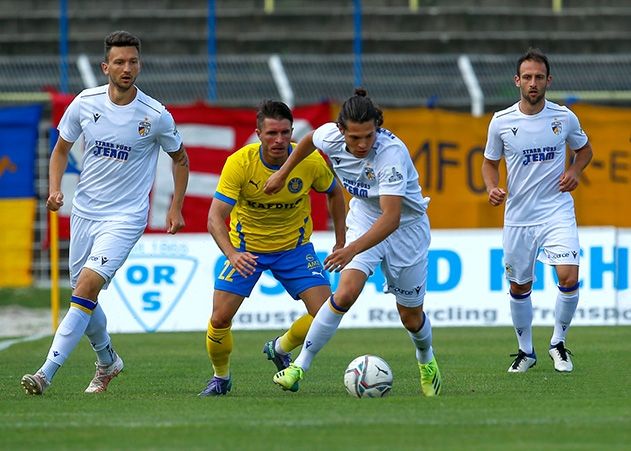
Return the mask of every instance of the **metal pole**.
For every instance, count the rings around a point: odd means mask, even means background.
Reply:
[[[216,58],[217,60],[216,39],[216,7],[215,0],[208,0],[208,13],[207,18],[208,34],[207,38],[208,58],[208,101],[212,103],[216,102],[217,98],[217,89],[216,85],[217,81],[217,65]]]
[[[67,4],[67,0],[60,0],[59,4],[60,10],[59,30],[60,34],[59,48],[60,54],[60,88],[61,92],[66,93],[68,92],[68,25]]]
[[[354,55],[354,73],[355,87],[359,87],[363,85],[362,80],[362,63],[361,59],[362,53],[362,0],[354,0],[354,43],[353,47]]]

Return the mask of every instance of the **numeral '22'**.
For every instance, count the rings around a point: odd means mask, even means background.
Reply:
[[[236,271],[237,270],[232,267],[231,267],[230,263],[227,259],[224,263],[224,267],[222,271],[218,277],[220,280],[224,280],[228,282],[233,282],[232,276],[233,276]],[[229,271],[227,270],[230,269]]]

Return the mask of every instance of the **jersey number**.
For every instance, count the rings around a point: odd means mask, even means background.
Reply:
[[[230,264],[230,263],[227,259],[225,263],[224,262],[224,267],[222,271],[218,277],[220,280],[224,280],[228,282],[233,282],[232,276],[233,276],[236,271]]]

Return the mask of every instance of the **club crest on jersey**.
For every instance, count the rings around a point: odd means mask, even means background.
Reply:
[[[364,173],[366,178],[370,181],[372,181],[376,179],[375,173],[373,168],[369,166],[366,166],[364,169]]]
[[[148,135],[151,129],[151,124],[149,121],[145,119],[144,121],[139,122],[138,128],[138,132],[140,136],[144,136]]]
[[[289,182],[287,186],[288,190],[292,193],[297,193],[301,190],[303,186],[303,181],[299,178],[292,178]]]
[[[559,135],[561,133],[562,129],[562,122],[556,119],[551,123],[551,126],[552,130],[555,135]]]

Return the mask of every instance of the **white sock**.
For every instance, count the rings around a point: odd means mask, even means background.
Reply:
[[[578,286],[575,290],[568,292],[559,291],[556,301],[555,308],[555,318],[554,329],[550,344],[553,346],[561,342],[565,342],[569,328],[578,304],[579,297]]]
[[[313,321],[306,336],[304,344],[299,355],[296,359],[294,363],[305,371],[308,370],[314,357],[331,338],[335,333],[344,315],[345,310],[335,305],[333,295],[332,297],[320,308]]]
[[[99,303],[97,304],[92,314],[89,322],[85,331],[85,334],[88,338],[93,349],[97,355],[97,361],[99,365],[110,365],[116,360],[116,354],[111,344],[111,339],[107,331],[107,319]]]
[[[52,364],[56,364],[58,369],[62,365],[78,343],[83,335],[90,320],[91,315],[78,308],[71,306],[59,326],[56,332],[47,357],[47,361],[40,370],[45,373],[50,383],[56,370]]]
[[[416,348],[416,357],[419,362],[423,364],[427,363],[432,360],[433,356],[432,339],[432,330],[429,318],[423,312],[424,320],[422,327],[416,332],[410,332],[408,329],[408,333],[412,340]]]
[[[533,351],[532,336],[532,323],[533,319],[532,302],[530,296],[531,292],[529,292],[525,295],[519,295],[519,298],[515,298],[511,292],[510,301],[511,316],[518,342],[519,349],[520,349],[527,354],[531,354]]]

